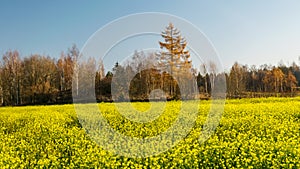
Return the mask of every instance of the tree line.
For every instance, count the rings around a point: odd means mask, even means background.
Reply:
[[[242,65],[236,62],[231,68],[229,72],[216,72],[216,65],[212,62],[207,64],[193,65],[191,60],[189,51],[186,48],[187,44],[186,40],[182,37],[180,32],[171,22],[161,34],[163,39],[159,44],[161,50],[156,52],[135,51],[131,59],[125,63],[116,63],[112,70],[105,71],[103,61],[90,57],[87,62],[79,63],[78,60],[80,57],[78,48],[74,45],[65,52],[62,52],[60,58],[54,58],[47,56],[35,54],[22,58],[17,50],[12,51],[10,50],[3,55],[0,66],[0,105],[23,105],[72,103],[72,88],[75,87],[80,91],[81,87],[72,83],[75,77],[81,76],[84,79],[89,76],[93,81],[92,85],[88,82],[82,86],[92,86],[97,101],[122,101],[126,100],[137,101],[148,101],[149,98],[161,100],[163,98],[168,100],[179,99],[193,99],[197,98],[209,99],[212,93],[212,88],[217,88],[214,82],[223,75],[226,77],[227,97],[231,98],[242,97],[255,97],[275,95],[279,94],[292,96],[296,94],[300,80],[300,67],[295,63],[289,66],[282,64],[275,66],[262,65],[261,67]],[[156,88],[164,92],[163,96],[161,92],[154,92]]]
[[[74,45],[67,53],[62,53],[60,59],[55,59],[48,56],[39,55],[35,54],[28,57],[21,58],[18,51],[8,51],[3,55],[0,68],[0,105],[7,105],[53,104],[72,103],[72,81],[74,65],[74,59],[80,54]],[[172,77],[170,73],[165,72],[161,73],[155,64],[156,55],[152,53],[145,53],[142,51],[135,51],[132,62],[125,65],[116,63],[113,70],[105,72],[104,67],[100,61],[96,69],[95,84],[95,90],[97,101],[112,101],[111,89],[113,77],[116,79],[114,85],[129,86],[129,100],[143,101],[147,100],[152,90],[157,89],[162,89],[167,95],[167,99],[178,99],[181,97],[178,82]],[[235,63],[229,71],[225,73],[227,85],[227,97],[233,98],[236,97],[250,97],[274,95],[278,93],[292,95],[296,95],[300,82],[300,69],[298,65],[294,63],[288,66],[282,64],[278,66],[263,65],[259,67],[243,65]],[[187,79],[181,79],[188,81],[193,78],[197,84],[187,83],[186,87],[192,94],[197,89],[201,98],[209,98],[212,86],[211,81],[211,74],[204,71],[201,72],[194,70]],[[117,99],[126,99],[123,91],[118,93]],[[205,70],[205,64],[198,66]],[[92,60],[93,64],[97,65],[96,61]]]
[[[250,67],[246,65],[241,65],[236,62],[231,68],[230,72],[226,74],[227,84],[227,89],[228,97],[246,97],[269,96],[269,95],[273,96],[277,95],[284,96],[293,96],[297,94],[298,88],[299,83],[300,85],[300,68],[294,61],[291,66],[287,66],[281,63],[277,66],[272,66],[264,64],[259,67],[254,66],[254,65]]]
[[[57,60],[48,56],[46,56],[35,54],[22,58],[17,50],[11,51],[7,51],[2,57],[0,69],[0,101],[1,105],[21,105],[34,104],[69,103],[73,100],[70,92],[72,87],[72,81],[74,60],[79,54],[79,52],[75,45],[69,49],[67,53],[62,52],[60,58]]]

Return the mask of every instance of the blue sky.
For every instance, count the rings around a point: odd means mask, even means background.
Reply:
[[[300,54],[300,1],[288,1],[272,0],[260,1],[256,0],[248,1],[233,1],[229,0],[215,1],[179,1],[169,0],[161,1],[131,0],[117,1],[113,0],[109,1],[73,1],[69,0],[63,1],[54,0],[50,1],[38,1],[30,0],[24,1],[8,0],[0,1],[0,55],[4,54],[9,49],[18,49],[23,57],[36,53],[47,55],[54,57],[59,57],[61,51],[65,51],[75,43],[80,49],[93,33],[106,24],[116,19],[125,15],[141,12],[162,12],[167,13],[181,17],[189,21],[198,27],[210,40],[217,50],[221,61],[227,71],[235,61],[244,64],[252,65],[271,64],[275,65],[281,60],[286,64],[295,61],[299,64],[298,57]]]

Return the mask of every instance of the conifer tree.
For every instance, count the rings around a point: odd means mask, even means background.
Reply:
[[[157,55],[158,65],[162,72],[166,72],[178,82],[184,78],[188,77],[190,75],[190,71],[192,67],[192,64],[190,60],[190,55],[189,51],[185,49],[187,45],[187,44],[186,40],[182,37],[180,32],[177,28],[176,29],[172,23],[168,23],[170,24],[166,27],[165,31],[163,31],[161,35],[164,39],[164,42],[159,42],[160,48],[164,50],[160,51]],[[176,90],[176,82],[171,82],[169,90],[169,93],[172,98],[177,97],[175,96],[179,93]]]

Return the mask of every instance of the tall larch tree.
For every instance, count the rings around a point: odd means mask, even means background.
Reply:
[[[157,54],[157,59],[158,65],[162,72],[166,72],[170,74],[171,77],[175,78],[175,80],[180,81],[181,77],[185,77],[190,73],[186,74],[188,73],[192,67],[192,64],[190,60],[190,54],[188,50],[186,50],[187,43],[186,41],[181,35],[180,31],[176,28],[174,26],[172,23],[168,23],[170,24],[166,27],[165,31],[163,31],[161,35],[164,39],[164,41],[163,42],[159,42],[160,48],[164,49],[158,53]],[[177,97],[178,91],[176,91],[176,82],[173,80],[170,85],[169,92],[171,98]]]

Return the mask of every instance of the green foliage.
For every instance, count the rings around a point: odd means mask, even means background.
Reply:
[[[7,168],[272,168],[300,168],[300,125],[299,121],[300,103],[300,98],[270,98],[266,99],[252,99],[230,100],[226,102],[225,111],[216,132],[203,144],[199,143],[198,138],[210,107],[210,101],[200,101],[199,114],[195,126],[185,139],[165,153],[150,158],[128,158],[119,156],[106,151],[89,139],[77,119],[73,105],[17,107],[6,107],[0,108],[0,168]],[[143,125],[126,120],[114,111],[114,103],[100,103],[99,108],[105,109],[104,114],[113,128],[129,136],[144,137],[141,133],[145,132],[146,136],[159,134],[173,123],[175,115],[173,111],[181,102],[168,102],[166,111],[158,118],[150,123]],[[149,108],[148,103],[133,103],[135,108],[145,111]]]

